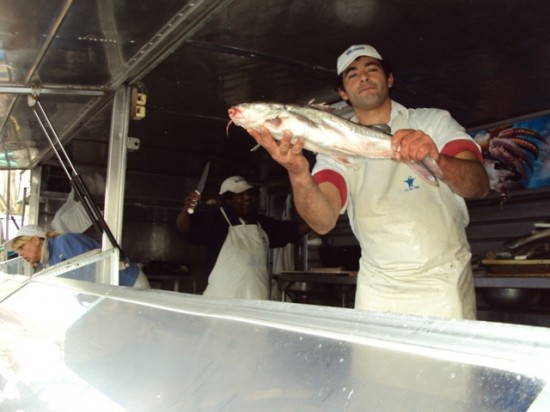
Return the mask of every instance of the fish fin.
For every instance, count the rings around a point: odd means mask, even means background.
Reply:
[[[333,111],[333,108],[330,106],[325,102],[315,103],[315,98],[312,98],[307,104],[307,106],[315,108],[326,111]]]
[[[278,127],[281,125],[282,121],[279,117],[275,117],[266,120],[265,123],[267,123],[273,126],[274,127]]]
[[[333,112],[334,110],[333,108],[329,106],[324,103],[320,104],[309,104],[308,106],[313,108],[318,109],[322,111],[329,112]]]

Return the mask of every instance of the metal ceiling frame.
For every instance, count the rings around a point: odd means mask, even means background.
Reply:
[[[92,98],[87,106],[60,134],[60,140],[65,143],[93,118],[95,114],[103,110],[113,102],[115,92],[122,84],[136,85],[152,70],[199,29],[207,18],[234,0],[200,0],[185,4],[164,27],[160,30],[125,64],[125,68],[113,79],[108,84],[93,86],[86,86],[70,84],[42,84],[35,77],[47,51],[51,46],[64,20],[73,4],[73,0],[65,0],[44,42],[25,77],[25,84],[15,84],[8,86],[0,86],[0,93],[23,95],[31,95],[37,93],[44,95],[90,96]],[[13,99],[7,108],[5,117],[0,123],[0,130],[2,130],[13,111],[17,99]],[[54,153],[48,149],[43,155],[38,157],[31,167],[35,166],[42,161],[50,158]]]

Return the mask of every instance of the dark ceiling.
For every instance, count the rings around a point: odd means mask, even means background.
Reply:
[[[226,136],[228,106],[246,101],[264,100],[299,103],[313,99],[333,104],[339,100],[333,88],[336,57],[351,44],[370,42],[395,66],[396,84],[392,98],[410,107],[437,107],[446,109],[468,129],[550,109],[550,29],[548,25],[550,2],[543,0],[445,0],[441,1],[379,0],[155,0],[90,0],[84,1],[0,0],[0,29],[2,52],[0,63],[0,120],[4,157],[0,167],[28,168],[52,156],[26,105],[31,84],[43,88],[40,99],[63,140],[78,146],[71,151],[78,163],[93,163],[101,150],[90,150],[91,141],[105,145],[109,139],[110,105],[114,90],[125,84],[135,85],[147,95],[146,118],[130,122],[129,135],[141,139],[141,149],[128,157],[128,170],[162,175],[198,177],[206,161],[210,160],[215,183],[230,174],[243,174],[255,182],[265,182],[285,175],[261,150],[250,152],[254,142],[242,129],[232,126]]]

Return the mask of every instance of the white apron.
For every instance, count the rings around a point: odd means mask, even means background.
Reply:
[[[475,297],[470,262],[471,255],[464,229],[468,221],[467,210],[463,199],[454,194],[446,184],[441,182],[439,187],[431,187],[402,162],[369,159],[353,168],[346,176],[350,194],[347,206],[351,226],[361,245],[362,254],[358,277],[355,307],[359,309],[444,317],[476,319]],[[404,116],[398,114],[391,124],[393,130],[412,128]]]
[[[223,209],[220,209],[229,225],[228,234],[218,256],[216,263],[208,279],[208,286],[202,295],[212,297],[235,298],[267,300],[269,295],[267,262],[268,250],[268,237],[258,224],[247,224],[240,218],[241,224],[232,226]]]

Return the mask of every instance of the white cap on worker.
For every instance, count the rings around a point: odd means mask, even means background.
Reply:
[[[243,177],[239,176],[233,176],[224,180],[221,185],[219,194],[221,195],[227,192],[237,193],[237,194],[253,188]]]
[[[362,45],[352,45],[338,57],[337,64],[337,74],[340,75],[353,61],[359,57],[363,56],[367,56],[382,60],[381,56],[375,48],[369,45],[364,44]]]
[[[32,237],[37,236],[35,237],[45,238],[46,234],[45,230],[41,227],[37,225],[30,224],[22,227],[18,230],[13,238],[4,243],[3,247],[7,250],[13,250],[12,248],[13,240],[19,237],[25,236]]]

